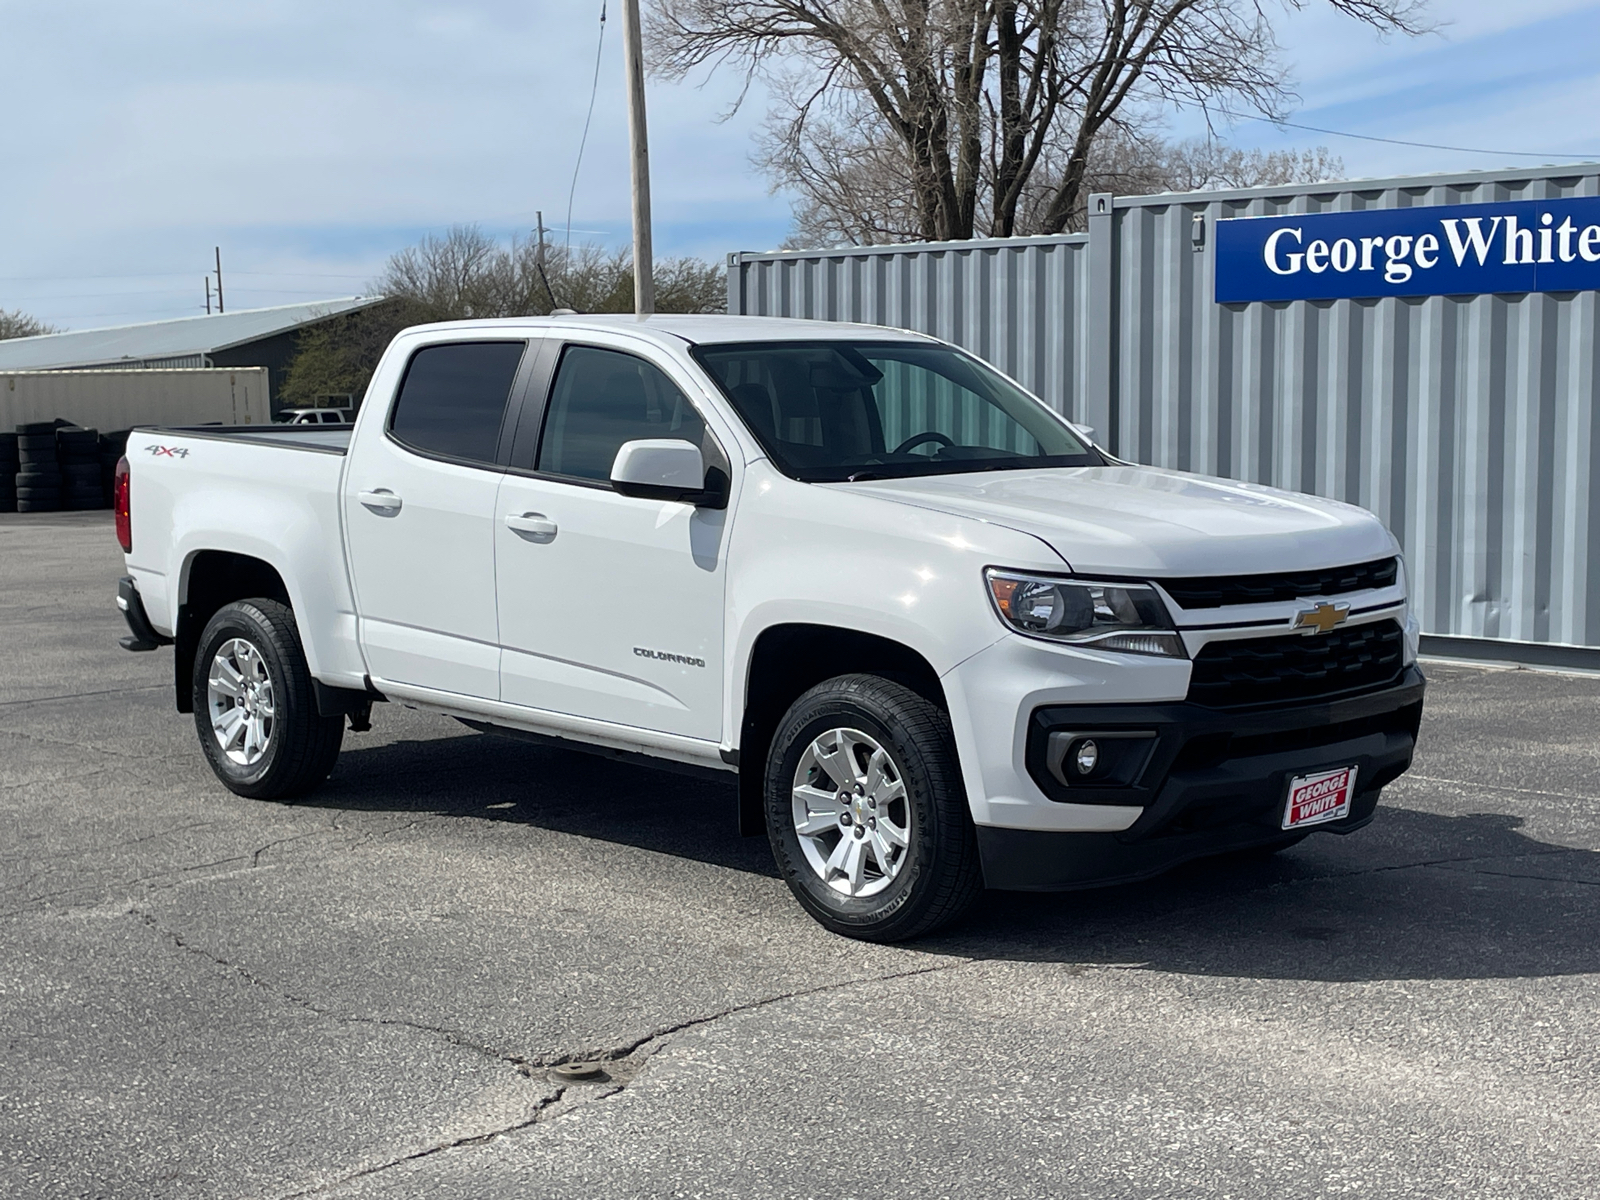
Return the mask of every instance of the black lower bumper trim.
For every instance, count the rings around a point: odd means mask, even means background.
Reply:
[[[1307,828],[1345,834],[1372,820],[1382,788],[1405,772],[1413,757],[1426,681],[1413,666],[1394,687],[1334,702],[1284,706],[1253,714],[1220,714],[1185,705],[1042,709],[1036,713],[1029,752],[1031,775],[1052,786],[1046,792],[1054,800],[1138,806],[1144,811],[1128,829],[1115,833],[1051,832],[978,827],[979,848],[987,886],[1012,890],[1058,890],[1144,879],[1191,859],[1296,840],[1302,831],[1284,831],[1282,821],[1290,781],[1297,776],[1354,765],[1358,790],[1347,817]],[[1091,737],[1094,730],[1134,724],[1157,731],[1158,747],[1133,786],[1062,786],[1041,768],[1042,752],[1050,732],[1065,727]]]
[[[122,576],[118,582],[117,603],[131,631],[131,635],[120,638],[118,643],[126,650],[138,652],[152,651],[164,645],[171,644],[172,640],[156,632],[149,620],[134,580],[131,576]]]
[[[1060,891],[1108,886],[1151,878],[1192,860],[1298,840],[1302,832],[1273,831],[1243,826],[1231,830],[1181,836],[1145,842],[1131,841],[1116,833],[1031,831],[980,825],[977,834],[986,887],[999,890],[1032,891]],[[1372,821],[1380,792],[1375,790],[1356,796],[1350,817],[1311,828],[1316,831],[1348,834]]]

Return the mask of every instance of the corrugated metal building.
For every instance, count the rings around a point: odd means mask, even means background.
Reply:
[[[77,368],[153,368],[260,367],[267,368],[269,395],[273,397],[297,348],[299,332],[322,321],[384,302],[383,297],[352,297],[189,317],[131,325],[0,340],[0,373]]]
[[[958,243],[729,255],[730,312],[858,321],[911,328],[951,340],[992,361],[1073,418],[1095,427],[1109,450],[1138,461],[1309,491],[1372,508],[1403,541],[1423,628],[1434,650],[1600,666],[1600,656],[1560,648],[1600,648],[1600,424],[1595,415],[1600,312],[1595,291],[1413,296],[1220,304],[1213,300],[1217,219],[1600,196],[1600,166],[1569,167],[1145,197],[1092,196],[1087,234]]]

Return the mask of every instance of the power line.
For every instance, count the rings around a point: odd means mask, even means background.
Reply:
[[[572,230],[572,214],[575,191],[597,94],[605,29],[606,13],[606,1],[602,0],[600,13],[595,66],[590,99],[572,176],[566,218],[565,253],[570,259],[570,241]]]
[[[1600,158],[1597,154],[1550,153],[1507,150],[1494,150],[1429,143],[1347,132],[1302,124],[1290,121],[1256,115],[1236,113],[1222,108],[1215,108],[1211,110],[1236,119],[1267,122],[1281,127],[1285,127],[1327,135],[1410,147],[1489,155],[1530,157],[1543,159],[1562,158],[1589,160]]]

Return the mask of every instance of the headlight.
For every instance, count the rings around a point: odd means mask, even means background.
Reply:
[[[990,594],[1002,619],[1013,629],[1027,635],[1104,650],[1184,658],[1184,646],[1160,598],[1151,587],[1138,584],[1115,584],[1027,576],[993,569],[984,572]]]

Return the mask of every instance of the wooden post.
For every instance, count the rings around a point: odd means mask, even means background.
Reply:
[[[623,0],[623,29],[626,66],[631,156],[634,284],[636,314],[643,315],[653,313],[655,305],[653,270],[649,168],[640,11],[639,0]]]

